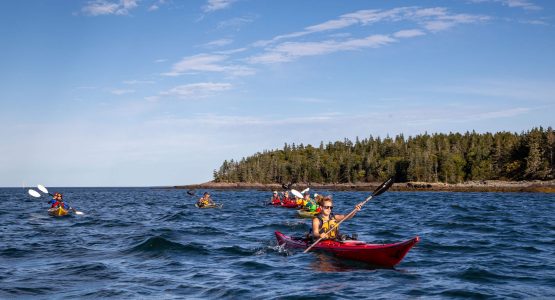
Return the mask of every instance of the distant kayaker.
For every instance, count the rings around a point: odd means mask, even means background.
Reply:
[[[307,192],[304,194],[303,203],[303,209],[307,211],[313,212],[317,210],[318,206],[315,200],[311,199],[310,196],[309,192]]]
[[[211,198],[210,194],[207,192],[205,192],[202,197],[198,200],[197,204],[199,207],[203,207],[209,205],[214,205],[214,203]]]
[[[283,200],[282,198],[283,204],[284,205],[294,205],[296,204],[296,200],[291,198],[289,195],[289,191],[285,191],[283,195]]]
[[[57,192],[53,194],[53,199],[48,202],[48,204],[51,204],[51,208],[56,208],[61,207],[64,209],[69,210],[73,209],[66,203],[64,203],[62,194],[58,192]]]
[[[339,222],[347,217],[344,215],[336,215],[332,213],[333,207],[333,200],[329,197],[325,197],[322,201],[320,214],[313,218],[312,223],[312,228],[311,237],[315,239],[321,238],[326,239],[338,239],[340,238],[338,226],[333,230],[326,234],[326,232],[336,225]],[[361,202],[354,207],[356,211],[351,218],[361,209]]]
[[[272,205],[282,205],[282,201],[277,191],[273,191],[273,194],[271,202]]]

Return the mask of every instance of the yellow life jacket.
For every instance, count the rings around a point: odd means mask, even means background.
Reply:
[[[316,217],[318,218],[320,222],[319,233],[321,234],[326,233],[329,229],[333,227],[338,223],[335,218],[334,214],[330,214],[329,219],[325,222],[320,214]],[[335,229],[328,233],[328,239],[334,239],[339,236],[338,231],[339,227],[335,227]]]
[[[209,198],[205,198],[203,197],[201,198],[200,198],[198,202],[199,206],[205,206],[209,204],[210,204]]]

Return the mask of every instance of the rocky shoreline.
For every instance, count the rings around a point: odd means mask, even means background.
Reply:
[[[508,181],[486,180],[484,181],[473,181],[455,184],[419,182],[408,182],[396,183],[389,189],[392,191],[439,191],[462,192],[532,192],[555,193],[555,180],[545,181]],[[183,189],[246,189],[269,190],[276,190],[280,191],[284,188],[279,184],[245,183],[241,182],[237,183],[217,182],[210,181],[205,183],[179,186],[175,186],[172,188]],[[357,191],[372,191],[382,182],[375,182],[373,183],[352,183],[328,184],[310,183],[310,188],[316,190],[320,189],[344,191],[348,190]],[[297,183],[291,187],[295,189],[301,190],[307,187],[307,184],[301,183]]]

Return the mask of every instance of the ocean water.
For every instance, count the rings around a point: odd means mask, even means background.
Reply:
[[[184,190],[139,188],[49,188],[63,193],[66,201],[86,215],[58,218],[47,216],[47,198],[32,198],[21,188],[2,188],[0,194],[3,205],[0,209],[0,298],[79,299],[115,298],[120,299],[210,299],[214,298],[283,299],[306,299],[339,298],[343,299],[456,298],[555,298],[555,195],[535,193],[386,192],[367,203],[355,218],[341,225],[343,233],[357,233],[360,240],[379,243],[396,242],[418,235],[422,239],[395,268],[378,268],[358,262],[342,260],[322,253],[304,253],[278,247],[274,234],[276,230],[293,236],[307,232],[309,220],[298,218],[294,209],[280,208],[265,205],[271,195],[269,191],[247,190],[210,190],[215,201],[225,204],[222,209],[197,209],[194,205],[196,198],[188,195]],[[334,213],[348,213],[356,203],[365,199],[369,192],[314,192],[334,195]]]

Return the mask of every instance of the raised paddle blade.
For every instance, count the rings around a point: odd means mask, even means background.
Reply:
[[[292,189],[291,192],[293,195],[299,198],[303,198],[303,195],[298,191],[294,189]]]
[[[303,194],[309,191],[311,189],[307,187],[307,188],[302,191],[301,190],[301,194]]]
[[[40,193],[39,193],[36,191],[32,189],[29,189],[28,191],[29,195],[33,196],[33,197],[37,198],[41,197]]]
[[[46,194],[47,194],[49,193],[47,189],[42,185],[38,184],[40,185],[37,185],[37,188],[42,192]]]
[[[393,185],[394,181],[393,177],[391,177],[380,185],[380,186],[373,191],[372,196],[377,196],[385,192],[386,191]]]

